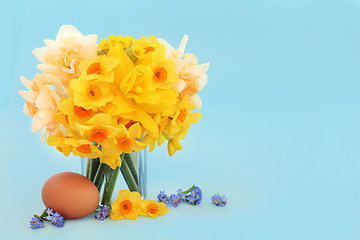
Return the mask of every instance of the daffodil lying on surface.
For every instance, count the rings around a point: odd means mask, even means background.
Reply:
[[[138,213],[136,209],[139,205],[141,196],[138,192],[131,192],[128,190],[120,190],[119,194],[117,198],[111,205],[111,209],[110,216],[112,220],[126,219],[134,220],[138,217]]]
[[[146,199],[142,201],[138,192],[132,192],[128,190],[120,190],[119,194],[116,200],[112,203],[111,208],[110,216],[112,220],[118,220],[128,218],[126,219],[135,220],[139,216],[146,216],[154,218],[160,215],[166,214],[169,210],[164,203],[156,202],[153,200]]]
[[[147,200],[143,200],[140,202],[140,206],[138,208],[138,212],[140,216],[148,216],[154,218],[160,215],[166,214],[169,211],[165,203],[157,202],[153,201],[155,200],[151,200],[145,199]]]

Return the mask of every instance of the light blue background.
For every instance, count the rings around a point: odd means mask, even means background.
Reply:
[[[189,239],[304,240],[360,240],[360,58],[360,1],[350,0],[302,0],[173,1],[50,1],[30,0],[25,1],[8,1],[2,4],[1,25],[1,38],[0,151],[1,211],[0,228],[3,239],[86,239],[120,238],[125,239]],[[148,176],[150,198],[155,199],[160,189],[170,193],[195,184],[201,187],[204,193],[203,203],[196,207],[184,204],[157,219],[141,218],[134,220],[96,222],[92,216],[79,220],[66,221],[64,228],[60,229],[48,225],[43,229],[34,231],[29,228],[29,222],[33,214],[40,214],[44,209],[40,194],[42,186],[51,175],[64,171],[80,171],[80,160],[76,157],[65,157],[50,146],[40,143],[38,134],[31,134],[31,119],[21,112],[24,101],[17,92],[24,89],[19,80],[20,74],[31,80],[38,71],[35,66],[40,62],[30,53],[33,49],[44,46],[43,39],[55,39],[58,30],[62,24],[74,24],[84,35],[97,34],[101,40],[109,35],[155,36],[163,38],[177,48],[184,33],[189,36],[186,52],[195,53],[200,63],[210,62],[209,83],[199,94],[203,101],[202,120],[191,127],[187,137],[181,143],[185,149],[168,158],[165,145],[149,155]],[[218,209],[210,204],[210,197],[217,192],[228,197],[228,206]]]

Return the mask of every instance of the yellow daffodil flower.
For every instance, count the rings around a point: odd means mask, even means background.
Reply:
[[[152,83],[155,88],[165,89],[169,89],[173,84],[173,83],[178,81],[178,75],[175,71],[174,68],[175,68],[173,60],[167,58],[154,51],[148,54],[143,58],[138,60],[135,65],[137,65],[150,66],[153,72]]]
[[[101,151],[88,140],[83,138],[79,135],[73,132],[69,132],[64,128],[62,126],[56,135],[52,136],[50,135],[47,139],[47,143],[51,146],[55,146],[58,151],[62,152],[65,156],[69,156],[70,153],[73,153],[74,156],[79,156],[82,158],[88,157],[91,158],[95,158],[99,157],[103,155]]]
[[[140,202],[140,194],[137,192],[131,192],[128,190],[120,190],[117,198],[111,205],[111,209],[110,216],[112,220],[118,220],[128,218],[126,219],[134,220],[136,219],[138,215],[137,208]]]
[[[60,112],[53,115],[56,121],[64,125],[63,116],[61,115],[65,115],[66,119],[66,124],[70,125],[72,129],[75,129],[75,123],[85,124],[90,118],[94,116],[97,112],[93,111],[94,110],[88,109],[88,110],[80,106],[75,105],[74,102],[74,98],[70,96],[67,100],[67,98],[62,98],[59,103],[58,107],[60,111]]]
[[[108,39],[101,39],[101,42],[98,44],[99,48],[107,51],[112,47],[113,47],[119,44],[121,46],[124,48],[130,47],[132,43],[134,38],[130,36],[127,36],[123,37],[123,35],[119,36],[110,35]]]
[[[138,151],[144,149],[147,145],[136,140],[142,137],[142,132],[140,124],[136,123],[137,124],[130,125],[128,129],[121,123],[118,127],[121,131],[113,138],[104,140],[101,145],[102,145],[102,149],[104,156],[99,160],[107,164],[112,168],[115,169],[116,167],[121,166],[121,162],[120,155],[123,153],[130,153],[133,151]]]
[[[182,149],[182,146],[177,139],[173,138],[168,142],[168,152],[169,156],[173,156],[175,152]]]
[[[89,141],[94,142],[100,144],[107,139],[113,138],[121,131],[119,128],[112,126],[111,125],[112,122],[110,117],[104,113],[100,113],[95,115],[86,122],[85,125],[79,124],[80,123],[75,123],[75,125],[80,134],[86,139],[89,139]]]
[[[64,140],[64,142],[66,145],[70,145],[73,147],[72,152],[74,156],[79,156],[82,158],[88,157],[89,158],[97,158],[102,156],[103,154],[97,147],[92,144],[89,140],[85,139],[68,138]]]
[[[65,143],[65,141],[68,137],[66,133],[66,129],[60,129],[62,130],[58,130],[57,134],[48,136],[47,141],[47,142],[50,146],[54,146],[59,152],[63,153],[66,157],[69,156],[72,151],[72,145],[69,145]]]
[[[71,152],[82,157],[100,157],[100,161],[107,164],[114,169],[121,166],[121,154],[140,150],[148,146],[151,152],[156,146],[168,141],[168,152],[170,156],[182,148],[179,141],[185,138],[191,124],[197,123],[201,118],[201,114],[197,112],[190,112],[196,107],[201,108],[201,100],[196,94],[207,82],[206,72],[208,68],[208,64],[199,65],[195,56],[191,54],[183,54],[188,37],[185,36],[178,49],[174,49],[164,40],[158,40],[154,35],[147,38],[135,39],[130,36],[119,36],[111,35],[106,39],[102,39],[98,47],[87,49],[88,55],[75,63],[71,62],[73,52],[79,52],[78,49],[70,50],[72,38],[66,38],[64,43],[69,54],[62,65],[70,64],[71,69],[63,69],[68,77],[53,74],[48,54],[41,57],[40,50],[35,51],[41,58],[43,63],[49,63],[47,67],[52,77],[45,75],[34,83],[22,80],[31,92],[19,92],[26,100],[24,111],[34,118],[34,129],[38,130],[46,125],[48,133],[54,135],[47,138],[49,145],[55,146],[58,150],[68,156]],[[162,213],[163,207],[147,201],[139,208],[142,213],[155,218],[157,213]],[[82,38],[73,27],[69,26],[62,29],[72,30],[77,38]],[[38,105],[36,100],[45,98],[50,100]],[[94,50],[98,50],[98,56],[94,56]],[[55,85],[55,90],[48,85]]]
[[[102,39],[101,39],[99,44],[98,42],[98,47],[103,50],[108,51],[110,47],[112,44],[108,39]]]
[[[132,51],[135,56],[140,59],[144,57],[148,53],[154,51],[158,52],[161,55],[165,56],[166,51],[164,45],[160,44],[156,38],[155,36],[151,36],[147,38],[146,39],[143,35],[141,38],[142,39],[134,39],[132,45]]]
[[[160,97],[155,91],[155,87],[153,86],[151,81],[153,76],[153,70],[148,66],[137,65],[128,75],[127,74],[121,83],[120,86],[121,91],[124,93],[125,97],[134,101],[139,104],[144,103],[155,104],[159,101]]]
[[[161,134],[169,119],[167,116],[161,116],[161,114],[160,113],[156,113],[153,117],[154,121],[158,126],[158,132],[156,133],[146,132],[146,134],[142,140],[142,143],[149,145],[149,152],[152,152],[155,147],[155,144],[158,140],[159,137],[160,139],[162,134]]]
[[[175,126],[190,126],[190,124],[194,124],[198,122],[201,118],[201,113],[198,112],[194,113],[189,112],[195,108],[194,104],[190,104],[189,101],[189,96],[186,95],[178,104],[176,113],[171,123]]]
[[[119,61],[117,58],[113,57],[108,57],[104,55],[101,55],[93,59],[85,59],[79,64],[79,68],[81,72],[81,73],[80,77],[85,80],[89,81],[93,80],[94,83],[99,82],[103,82],[112,83],[114,80],[114,74],[112,70],[118,65]]]
[[[195,108],[194,104],[189,104],[189,97],[185,96],[182,100],[177,102],[177,105],[174,105],[173,108],[169,108],[166,112],[169,116],[173,116],[171,120],[167,121],[162,133],[158,136],[157,142],[158,146],[162,145],[166,139],[168,142],[168,152],[171,157],[177,150],[183,149],[179,141],[185,138],[187,134],[188,128],[189,130],[191,124],[196,124],[201,118],[201,113],[196,112],[191,114],[191,110]]]
[[[121,44],[122,47],[125,48],[130,47],[133,42],[134,39],[135,38],[128,35],[126,36],[125,37],[121,35],[122,36],[118,36],[117,39],[118,43]]]
[[[115,86],[119,87],[124,78],[127,74],[133,70],[134,66],[134,64],[127,54],[125,52],[123,48],[118,45],[114,46],[116,47],[110,49],[107,55],[109,57],[114,57],[118,59],[119,63],[113,70],[115,76],[114,77],[114,82]]]
[[[90,81],[86,81],[81,78],[71,80],[70,86],[74,91],[74,104],[88,110],[91,109],[96,112],[99,108],[104,106],[114,98],[113,94],[110,90],[110,84],[105,82],[101,82],[93,83]]]
[[[53,116],[54,120],[60,124],[67,129],[71,129],[70,125],[69,124],[68,116],[66,115],[62,112],[56,112],[58,113],[54,113]]]
[[[156,202],[153,200],[145,199],[147,200],[141,200],[140,203],[139,207],[137,209],[139,216],[146,216],[150,217],[155,218],[158,216],[166,214],[169,211],[165,203],[160,202]]]

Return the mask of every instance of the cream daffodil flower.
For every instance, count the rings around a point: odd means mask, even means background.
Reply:
[[[93,34],[85,36],[78,31],[73,25],[62,25],[60,28],[55,41],[48,39],[44,40],[46,46],[33,50],[33,53],[41,63],[37,66],[39,70],[41,70],[43,74],[50,74],[54,76],[59,76],[62,82],[64,89],[67,90],[71,80],[78,77],[80,75],[79,64],[82,60],[96,58],[98,47],[96,43],[98,36]]]
[[[33,118],[32,123],[31,129],[33,133],[34,133],[46,127],[46,131],[51,135],[55,135],[57,133],[59,124],[54,119],[52,115],[58,111],[58,104],[61,98],[57,91],[50,87],[45,84],[44,80],[41,75],[37,74],[32,81],[27,80],[26,78],[22,77],[22,82],[28,87],[30,91],[24,91],[20,90],[19,93],[26,101],[24,108],[24,113],[29,115]]]
[[[207,83],[207,72],[209,68],[209,63],[198,65],[198,61],[194,54],[184,54],[186,44],[188,40],[188,36],[185,34],[180,44],[179,49],[174,49],[168,42],[163,39],[158,39],[159,42],[165,46],[166,52],[166,56],[174,61],[175,65],[175,70],[179,75],[179,80],[173,86],[180,94],[179,98],[181,99],[188,94],[190,103],[194,104],[196,108],[200,109],[202,105],[202,102],[200,98],[196,93],[200,91]]]

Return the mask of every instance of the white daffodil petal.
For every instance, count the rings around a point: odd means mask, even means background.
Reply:
[[[21,75],[20,78],[21,83],[29,90],[31,90],[32,82],[24,77],[24,76]]]
[[[43,47],[42,47],[34,49],[32,52],[34,55],[40,62],[44,63],[44,59],[43,57],[48,48],[47,46]]]
[[[194,95],[193,96],[189,98],[189,103],[194,104],[197,109],[200,109],[202,106],[202,102],[200,97],[196,94]]]

